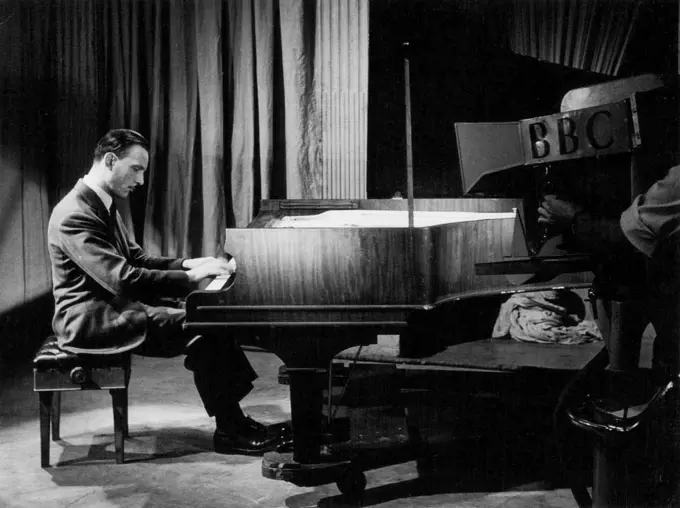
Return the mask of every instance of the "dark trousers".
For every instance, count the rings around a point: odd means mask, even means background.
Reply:
[[[230,412],[239,411],[238,404],[253,388],[252,382],[256,379],[257,375],[240,346],[231,338],[227,336],[206,335],[186,348],[188,344],[196,335],[185,333],[182,328],[185,318],[185,310],[162,306],[145,306],[147,311],[147,333],[145,341],[132,352],[142,356],[170,358],[185,354],[185,367],[193,373],[196,386],[208,415],[222,417],[228,420]]]

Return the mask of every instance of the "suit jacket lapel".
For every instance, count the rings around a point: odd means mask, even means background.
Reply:
[[[117,210],[113,209],[114,214],[109,216],[110,232],[113,239],[114,243],[122,254],[127,257],[127,251],[124,247],[125,242],[123,240],[123,236],[118,224]]]

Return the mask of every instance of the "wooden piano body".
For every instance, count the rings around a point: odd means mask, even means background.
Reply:
[[[347,204],[347,209],[340,209],[338,203],[320,202],[315,214],[298,214],[291,201],[264,202],[265,209],[248,228],[226,230],[225,250],[237,259],[238,271],[234,289],[216,296],[222,302],[236,305],[244,301],[250,306],[281,306],[306,308],[331,306],[335,309],[345,306],[349,310],[359,306],[372,310],[426,308],[451,298],[508,285],[503,276],[481,276],[476,274],[475,263],[502,259],[510,255],[515,227],[515,210],[520,203],[515,200],[452,199],[448,200],[417,200],[416,223],[413,229],[408,228],[406,211],[393,211],[395,203],[388,201],[382,209],[380,200],[358,200]],[[309,212],[309,203],[301,201],[302,211]],[[270,209],[277,206],[286,206],[275,214]],[[355,208],[366,204],[372,208]]]
[[[517,229],[515,209],[522,203],[509,199],[436,199],[415,201],[415,228],[407,228],[406,200],[302,201],[264,201],[261,212],[248,228],[226,230],[225,250],[236,258],[239,268],[230,290],[206,290],[192,293],[187,301],[188,327],[226,329],[243,336],[240,340],[268,349],[279,349],[271,344],[284,334],[289,344],[292,336],[321,328],[324,334],[346,334],[348,345],[336,339],[325,356],[362,342],[374,342],[378,334],[406,334],[413,315],[434,310],[457,300],[509,290],[505,275],[478,275],[476,263],[499,261],[510,255]],[[285,362],[291,348],[283,346],[279,355]]]

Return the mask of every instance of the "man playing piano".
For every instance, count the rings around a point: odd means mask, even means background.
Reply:
[[[208,414],[215,417],[217,427],[214,436],[215,450],[220,453],[260,454],[276,448],[289,439],[286,425],[264,425],[244,415],[239,403],[252,388],[252,382],[257,376],[239,345],[227,337],[189,336],[183,332],[184,310],[155,304],[159,297],[184,297],[201,281],[218,276],[230,276],[236,269],[235,260],[212,257],[180,259],[149,256],[131,238],[117,213],[116,200],[124,199],[144,182],[144,174],[149,162],[148,143],[143,136],[132,130],[118,129],[109,131],[96,145],[91,169],[54,208],[48,225],[48,241],[52,270],[55,305],[53,328],[62,349],[81,354],[113,354],[129,351],[140,355],[170,357],[186,354],[185,367],[193,372],[195,384]]]

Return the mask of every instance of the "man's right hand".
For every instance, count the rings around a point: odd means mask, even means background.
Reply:
[[[186,272],[191,282],[199,282],[207,278],[222,276],[228,277],[233,274],[235,270],[232,266],[219,259],[214,258],[191,269]]]

